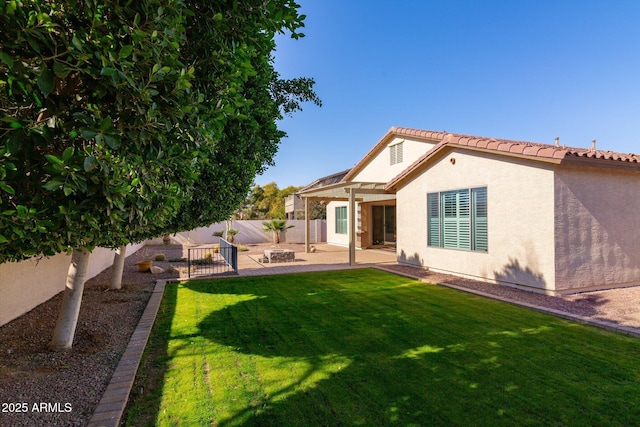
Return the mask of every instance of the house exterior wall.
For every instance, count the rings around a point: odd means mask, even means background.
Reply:
[[[304,217],[304,208],[305,210],[304,201],[301,197],[295,194],[291,194],[285,198],[285,220],[296,220]]]
[[[607,168],[565,167],[557,170],[555,177],[555,193],[556,207],[555,224],[556,282],[559,291],[609,287],[640,283],[640,173],[633,171],[626,172]]]
[[[351,179],[351,181],[360,182],[387,182],[399,174],[420,157],[430,150],[436,144],[403,138],[394,138],[382,151],[369,162],[366,167]],[[389,146],[399,143],[403,140],[403,162],[390,165],[390,151]]]
[[[348,246],[349,242],[348,238],[348,234],[342,234],[336,233],[336,221],[335,208],[338,207],[348,206],[348,202],[336,201],[332,201],[327,204],[327,243],[342,246]]]
[[[554,239],[554,175],[551,165],[484,153],[453,150],[448,152],[417,177],[397,191],[397,246],[398,260],[402,263],[427,267],[433,270],[508,284],[515,284],[540,292],[553,292],[555,284]],[[487,187],[488,228],[488,252],[475,252],[427,246],[427,193],[469,188]]]

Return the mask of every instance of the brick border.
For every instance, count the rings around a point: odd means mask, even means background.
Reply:
[[[155,285],[146,307],[114,372],[110,381],[87,426],[92,427],[117,427],[123,415],[138,368],[161,302],[167,280],[158,280]]]

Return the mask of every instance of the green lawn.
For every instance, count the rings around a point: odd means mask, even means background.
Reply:
[[[640,423],[640,340],[442,287],[430,285],[375,270],[350,270],[345,271],[217,280],[168,285],[134,392],[143,388],[129,408],[127,425],[311,426],[450,425],[628,426]]]

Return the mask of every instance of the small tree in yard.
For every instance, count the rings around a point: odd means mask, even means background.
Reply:
[[[115,247],[208,224],[230,217],[245,196],[256,173],[270,163],[284,134],[274,124],[285,113],[299,109],[298,101],[319,102],[311,89],[312,79],[281,80],[273,68],[271,55],[275,34],[288,29],[296,39],[304,17],[297,14],[298,5],[288,0],[250,0],[238,2],[150,0],[141,2],[59,0],[59,1],[0,2],[0,201],[0,263],[62,252],[73,252],[66,290],[51,345],[55,350],[72,347],[90,251],[97,246]]]
[[[275,220],[267,221],[263,222],[263,229],[266,231],[270,231],[273,233],[274,243],[279,244],[280,242],[280,233],[294,227],[294,225],[287,225],[286,220],[281,220],[273,219]]]

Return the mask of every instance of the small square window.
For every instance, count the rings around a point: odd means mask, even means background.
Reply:
[[[402,163],[403,159],[403,143],[401,142],[396,144],[389,146],[390,152],[390,165],[393,165],[398,163]]]

